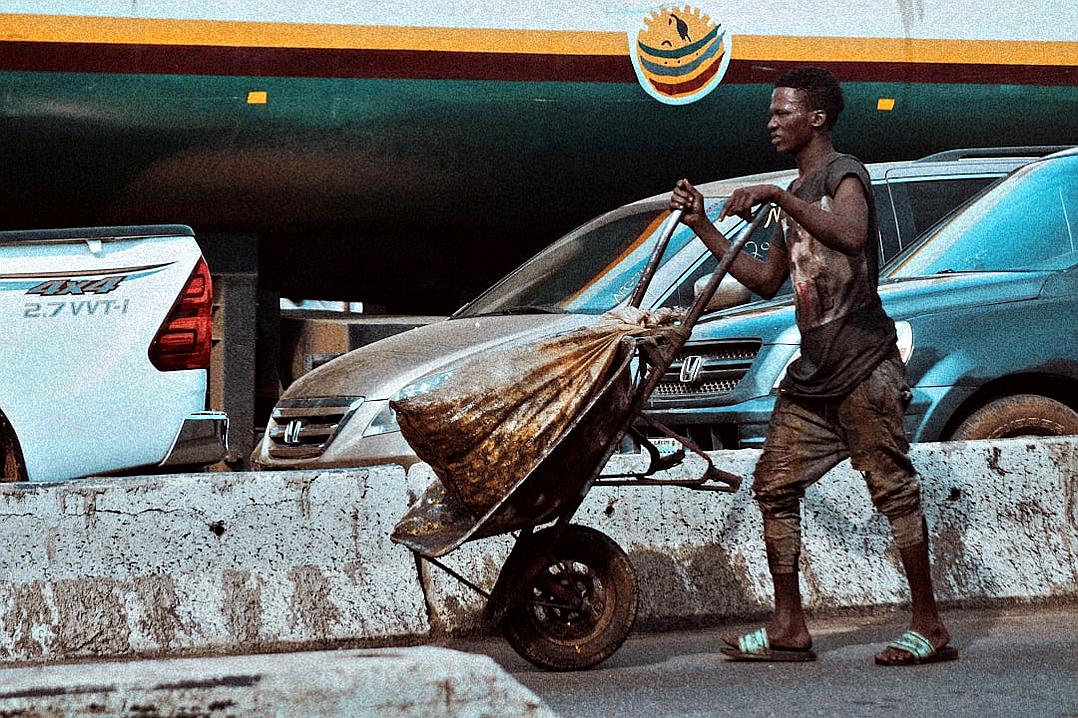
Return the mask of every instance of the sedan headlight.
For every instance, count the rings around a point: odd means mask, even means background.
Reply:
[[[400,400],[428,393],[441,386],[455,373],[455,369],[449,369],[429,374],[404,387],[396,393],[372,419],[363,433],[363,437],[371,437],[401,430],[395,412],[390,405],[390,401]]]
[[[384,403],[384,407],[375,415],[366,428],[363,433],[363,437],[369,437],[376,436],[400,430],[395,411],[391,408],[388,400],[380,403]]]

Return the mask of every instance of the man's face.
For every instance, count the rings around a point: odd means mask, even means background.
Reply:
[[[805,92],[799,89],[783,87],[774,88],[770,108],[770,119],[767,125],[772,143],[777,151],[784,154],[795,154],[811,140],[816,129],[822,127],[825,116],[822,111],[810,109]]]

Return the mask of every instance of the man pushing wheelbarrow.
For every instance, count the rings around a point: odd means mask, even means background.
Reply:
[[[794,156],[800,173],[789,189],[764,184],[734,191],[719,216],[747,216],[753,206],[771,202],[782,210],[765,262],[739,256],[730,269],[736,278],[752,290],[770,299],[789,275],[793,286],[802,351],[784,376],[762,454],[756,466],[752,488],[763,515],[765,549],[774,586],[775,610],[767,626],[741,637],[726,636],[723,652],[737,660],[814,661],[797,579],[800,548],[800,502],[806,488],[847,457],[864,476],[876,508],[890,520],[913,598],[911,628],[874,658],[878,665],[896,666],[952,660],[958,655],[937,611],[929,566],[928,533],[920,502],[920,486],[909,456],[902,418],[908,394],[893,321],[885,314],[877,292],[878,254],[876,211],[866,168],[855,158],[835,152],[831,133],[844,102],[841,88],[829,71],[802,67],[778,78],[772,97],[768,127],[775,150]],[[679,181],[669,203],[715,254],[731,245],[703,215],[701,195],[685,180]]]
[[[876,505],[891,521],[913,594],[912,628],[875,658],[879,664],[902,665],[946,660],[956,655],[936,610],[928,565],[927,534],[902,423],[905,388],[893,322],[884,313],[877,293],[876,220],[867,174],[859,161],[834,152],[830,133],[842,105],[841,90],[828,72],[806,68],[780,78],[772,98],[770,127],[775,148],[796,158],[800,177],[789,189],[761,185],[735,191],[719,216],[756,217],[733,244],[705,216],[701,194],[683,179],[670,198],[671,215],[627,309],[608,314],[600,324],[534,344],[488,353],[453,368],[434,391],[392,403],[407,441],[439,477],[398,523],[392,538],[486,596],[488,612],[520,655],[544,668],[563,670],[594,666],[616,651],[632,628],[636,612],[636,580],[626,553],[604,534],[570,521],[593,485],[677,485],[702,490],[735,492],[741,480],[711,465],[698,481],[650,478],[683,459],[684,451],[664,459],[632,425],[648,418],[640,411],[689,335],[727,270],[760,295],[773,296],[789,274],[793,280],[803,355],[790,366],[754,480],[754,491],[764,516],[764,539],[775,590],[775,612],[768,625],[744,637],[726,637],[725,653],[738,660],[814,660],[798,587],[800,499],[808,486],[847,456],[864,472]],[[687,313],[639,311],[640,303],[677,221],[685,222],[720,259],[719,267]],[[518,531],[516,543],[489,594],[436,560],[468,540]],[[628,431],[649,450],[652,465],[640,475],[609,477],[600,473]],[[763,263],[738,253],[774,203],[782,210],[771,251]]]

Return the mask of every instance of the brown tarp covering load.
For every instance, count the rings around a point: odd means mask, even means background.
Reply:
[[[615,361],[626,349],[618,344],[626,337],[660,333],[680,316],[669,309],[651,313],[630,309],[607,313],[598,324],[537,342],[489,351],[460,365],[442,385],[427,393],[392,403],[404,436],[419,458],[429,464],[455,501],[480,517],[501,502],[550,452],[607,380]],[[580,467],[584,473],[595,467]]]

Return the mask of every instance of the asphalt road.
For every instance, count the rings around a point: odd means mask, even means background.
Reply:
[[[944,716],[948,718],[998,716],[1078,717],[1078,605],[1058,608],[983,609],[945,612],[944,616],[961,654],[957,662],[916,667],[888,668],[873,665],[873,654],[905,629],[905,613],[810,619],[819,661],[805,664],[756,664],[729,662],[719,652],[721,632],[751,630],[755,625],[739,624],[716,629],[634,634],[610,660],[593,670],[574,673],[549,673],[533,668],[499,639],[453,641],[449,647],[490,655],[561,715],[570,718],[658,718],[662,716]]]

